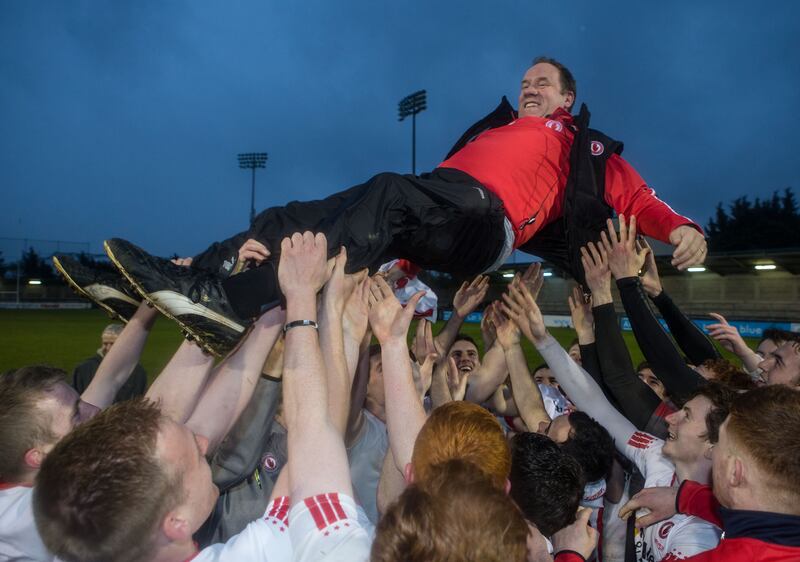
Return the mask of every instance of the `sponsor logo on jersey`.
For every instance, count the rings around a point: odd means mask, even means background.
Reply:
[[[658,532],[658,536],[662,539],[666,539],[670,531],[674,527],[674,523],[669,521],[660,526]]]
[[[597,141],[592,141],[591,144],[591,151],[593,156],[598,156],[603,154],[604,150],[604,146],[601,142]]]

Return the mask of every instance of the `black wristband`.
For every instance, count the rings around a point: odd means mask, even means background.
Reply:
[[[306,326],[314,328],[316,330],[318,330],[318,325],[316,321],[310,320],[297,320],[286,323],[283,328],[283,332],[285,333],[292,328]]]

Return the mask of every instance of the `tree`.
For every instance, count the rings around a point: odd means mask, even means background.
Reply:
[[[708,240],[711,251],[731,251],[756,250],[800,247],[800,211],[792,188],[786,188],[780,196],[776,190],[768,199],[755,198],[752,202],[745,196],[735,199],[729,206],[729,211],[725,210],[721,202],[717,205],[714,217],[710,219],[707,228]]]
[[[31,247],[23,253],[21,260],[21,273],[23,277],[27,278],[46,279],[50,279],[54,277],[54,272],[50,264],[38,255],[34,248]]]

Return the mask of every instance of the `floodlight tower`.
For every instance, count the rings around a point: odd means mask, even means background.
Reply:
[[[412,116],[412,174],[416,174],[415,144],[416,130],[416,114],[426,109],[426,90],[420,90],[407,96],[400,101],[398,110],[399,114],[398,120],[403,121],[407,116]]]
[[[251,227],[255,218],[254,196],[255,190],[255,172],[256,168],[265,168],[265,162],[267,161],[268,157],[267,153],[240,153],[238,156],[239,167],[243,169],[251,169],[252,173],[251,188],[251,199],[250,222]]]

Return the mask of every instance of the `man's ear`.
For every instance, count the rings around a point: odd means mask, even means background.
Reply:
[[[565,107],[569,112],[573,109],[575,101],[575,93],[569,90],[566,94]]]
[[[412,464],[410,462],[405,465],[403,473],[406,484],[409,485],[414,483],[414,473]]]
[[[192,534],[188,520],[183,515],[177,508],[167,513],[162,522],[161,528],[165,536],[172,542],[184,542],[191,539]]]
[[[505,479],[504,490],[506,495],[508,495],[510,494],[511,486],[510,480],[507,478]]]
[[[747,477],[744,466],[740,458],[736,457],[733,464],[733,469],[728,476],[729,484],[732,487],[741,487],[745,484]]]
[[[45,458],[46,454],[40,449],[35,447],[26,451],[24,455],[23,460],[25,464],[28,468],[35,469],[39,469]]]

